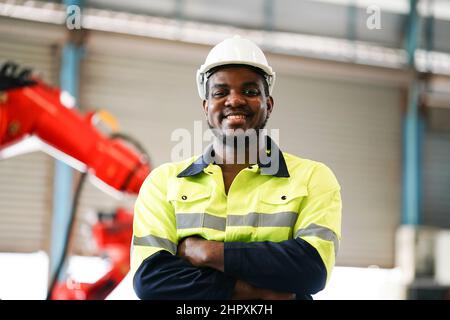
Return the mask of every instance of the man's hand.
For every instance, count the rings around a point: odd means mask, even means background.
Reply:
[[[197,237],[187,237],[180,242],[178,246],[177,254],[184,258],[188,261],[193,265],[199,267],[210,267],[223,272],[224,270],[224,248],[222,242],[212,241],[205,240]]]

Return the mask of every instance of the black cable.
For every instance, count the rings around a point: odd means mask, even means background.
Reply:
[[[112,133],[110,136],[111,139],[121,139],[129,142],[134,145],[139,152],[144,156],[146,161],[150,162],[150,156],[140,142],[128,135],[123,133]]]
[[[84,183],[87,172],[83,172],[80,177],[79,181],[77,185],[72,204],[70,214],[70,219],[65,238],[64,243],[63,251],[58,261],[56,269],[52,278],[49,286],[47,295],[46,300],[50,300],[55,287],[57,281],[60,276],[64,263],[66,259],[68,250],[69,242],[73,229],[76,213],[81,193],[82,187]]]
[[[121,139],[126,141],[129,142],[134,145],[137,150],[143,155],[144,159],[145,162],[150,163],[150,158],[146,150],[145,149],[137,140],[130,136],[126,134],[120,133],[114,133],[110,135],[111,139]],[[121,187],[120,188],[121,191],[126,190],[127,187],[136,172],[140,168],[142,164],[141,162],[137,162],[124,181]]]

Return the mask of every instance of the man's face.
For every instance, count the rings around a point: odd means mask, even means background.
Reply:
[[[245,131],[249,129],[253,129],[257,130],[263,128],[273,108],[273,98],[265,94],[263,81],[265,81],[261,75],[250,69],[245,67],[226,67],[215,72],[209,79],[208,84],[209,88],[208,93],[208,100],[203,102],[203,107],[210,127],[219,131],[222,136],[233,134],[234,130],[241,129]]]

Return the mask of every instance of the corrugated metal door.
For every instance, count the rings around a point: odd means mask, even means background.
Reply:
[[[401,129],[400,90],[392,88],[345,81],[340,82],[321,79],[307,79],[300,76],[285,76],[281,75],[277,84],[273,117],[271,121],[271,128],[281,127],[280,139],[285,150],[296,155],[325,163],[332,169],[341,185],[343,205],[342,240],[337,263],[341,265],[360,266],[377,265],[381,267],[392,267],[394,263],[394,250],[395,232],[400,221],[401,205]]]
[[[47,249],[50,235],[52,182],[53,172],[53,159],[40,151],[0,161],[0,251],[19,252],[29,252]],[[18,63],[23,66],[30,67],[41,74],[46,83],[55,84],[57,77],[57,63],[55,46],[57,41],[56,33],[46,33],[47,28],[37,23],[30,23],[12,19],[0,18],[0,30],[7,28],[8,32],[0,32],[0,63],[10,60]],[[40,30],[31,34],[29,30]]]
[[[450,109],[440,108],[431,108],[427,111],[429,115],[426,132],[424,136],[423,163],[424,163],[422,188],[423,190],[423,224],[443,228],[450,228],[450,197],[449,193],[450,187]]]

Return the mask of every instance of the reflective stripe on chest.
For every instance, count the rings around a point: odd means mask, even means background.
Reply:
[[[179,239],[189,236],[197,235],[209,240],[224,241],[282,241],[292,238],[293,229],[298,217],[299,209],[302,201],[308,194],[306,186],[290,183],[284,179],[264,177],[264,183],[252,187],[251,182],[234,185],[227,197],[217,185],[212,184],[206,185],[204,180],[197,181],[193,179],[178,179],[168,194],[168,199],[174,208],[176,219],[177,234]]]

